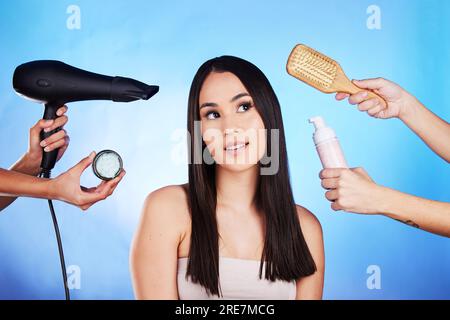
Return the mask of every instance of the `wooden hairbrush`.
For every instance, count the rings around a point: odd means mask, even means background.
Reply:
[[[350,94],[355,94],[361,91],[367,91],[368,93],[366,100],[373,98],[378,98],[383,108],[386,108],[386,102],[381,96],[370,90],[360,88],[353,84],[345,74],[340,65],[332,59],[303,44],[297,44],[294,48],[289,56],[286,67],[289,74],[311,86],[325,93],[331,93],[342,92]]]

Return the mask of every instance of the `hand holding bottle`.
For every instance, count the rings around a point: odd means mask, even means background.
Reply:
[[[322,180],[321,184],[323,188],[329,190],[325,193],[325,197],[332,202],[331,207],[334,211],[343,210],[349,212],[368,214],[374,214],[381,213],[382,209],[380,204],[383,202],[382,196],[381,187],[374,182],[363,168],[353,168],[349,169],[335,168],[326,168],[321,171],[319,175]]]

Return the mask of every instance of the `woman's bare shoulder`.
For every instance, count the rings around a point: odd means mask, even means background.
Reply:
[[[146,201],[150,201],[155,202],[161,205],[177,205],[181,207],[183,206],[187,206],[187,183],[182,185],[170,185],[159,188],[151,192],[147,196]]]
[[[322,234],[322,228],[320,222],[314,214],[306,208],[301,206],[297,204],[296,207],[298,216],[302,230],[305,233],[315,233]]]
[[[186,227],[188,227],[190,222],[190,217],[188,203],[188,191],[187,184],[182,185],[170,185],[162,187],[153,191],[148,194],[144,202],[142,215],[145,220],[155,221],[156,220],[162,223],[167,227],[178,227],[184,232]]]

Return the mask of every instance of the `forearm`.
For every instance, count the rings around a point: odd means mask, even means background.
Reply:
[[[17,172],[0,169],[0,196],[9,197],[16,197],[20,196],[40,198],[52,198],[51,185],[50,179],[43,179],[24,174]],[[3,203],[1,203],[0,210],[4,209]]]
[[[9,168],[9,170],[29,175],[33,176],[37,176],[39,172],[38,166],[35,165],[31,166],[30,163],[33,163],[27,159],[28,155],[26,154],[25,154],[14,164]],[[13,196],[0,196],[0,211],[7,207],[17,199],[17,197]]]
[[[415,98],[411,96],[406,107],[408,111],[399,118],[412,130],[436,153],[445,160],[450,163],[450,124],[439,117],[429,110]]]
[[[421,229],[437,234],[448,237],[450,237],[450,203],[435,201],[422,198],[407,194],[388,188],[380,187],[379,191],[380,199],[380,213],[391,218]]]

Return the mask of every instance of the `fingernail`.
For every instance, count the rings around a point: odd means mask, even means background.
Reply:
[[[51,129],[50,127],[47,128],[46,129],[45,127],[44,132],[48,132],[52,130]]]
[[[45,152],[49,152],[50,150],[50,148],[49,147],[45,147],[44,150]]]
[[[45,147],[46,145],[46,141],[45,140],[40,143],[41,147]]]
[[[89,156],[90,158],[94,158],[95,155],[95,151],[92,151]]]

